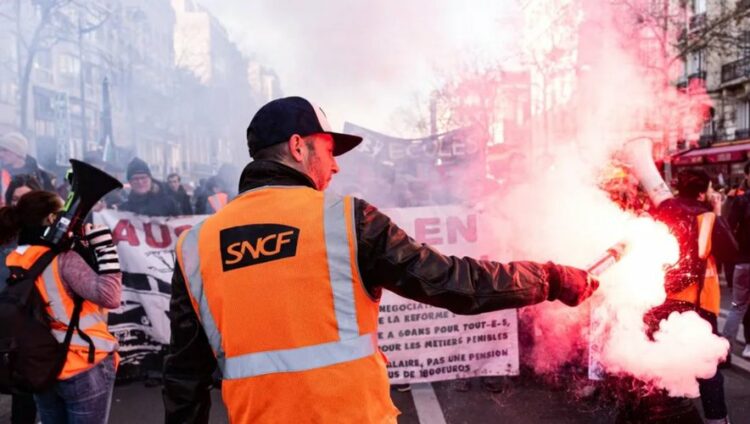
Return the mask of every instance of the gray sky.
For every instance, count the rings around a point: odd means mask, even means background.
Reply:
[[[274,68],[279,75],[285,95],[301,95],[321,105],[326,111],[334,127],[340,127],[345,120],[388,133],[393,125],[397,108],[410,105],[415,92],[426,93],[437,84],[440,75],[451,73],[457,64],[478,58],[498,60],[505,63],[511,55],[508,47],[519,34],[509,18],[515,6],[515,0],[382,0],[376,1],[346,0],[198,0],[226,26],[232,39],[238,43],[244,52],[257,55],[261,62]]]

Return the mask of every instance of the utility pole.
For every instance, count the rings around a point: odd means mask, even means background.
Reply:
[[[81,132],[81,157],[84,157],[88,144],[88,133],[86,111],[86,97],[84,67],[84,58],[83,37],[84,31],[82,21],[81,11],[79,9],[78,14],[78,37],[79,69],[79,86],[80,108]]]

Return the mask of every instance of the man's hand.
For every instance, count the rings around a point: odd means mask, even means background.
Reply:
[[[550,262],[546,267],[548,273],[549,293],[548,300],[559,300],[569,306],[577,306],[590,296],[598,288],[599,284],[598,280],[593,276],[584,270],[572,267],[554,264]]]

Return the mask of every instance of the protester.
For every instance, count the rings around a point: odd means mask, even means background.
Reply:
[[[208,213],[208,198],[209,194],[208,183],[209,179],[201,178],[193,194],[194,208],[195,214],[199,215],[203,215]]]
[[[110,230],[88,226],[85,232],[98,268],[94,270],[75,250],[60,252],[47,268],[55,273],[46,271],[36,280],[36,287],[45,303],[45,312],[50,320],[53,334],[61,343],[72,315],[74,297],[78,296],[83,299],[80,331],[73,336],[65,362],[55,385],[46,391],[33,395],[43,424],[68,422],[87,423],[107,423],[117,361],[116,340],[107,330],[105,309],[119,308],[121,292],[121,274]],[[0,242],[7,243],[17,240],[18,247],[6,259],[6,266],[30,269],[36,261],[49,248],[40,238],[47,226],[51,225],[63,207],[62,200],[54,193],[43,191],[32,191],[21,198],[17,205],[0,208]],[[90,346],[81,332],[92,338],[95,348],[92,364],[89,360]]]
[[[12,395],[11,412],[11,424],[36,424],[36,407],[33,396],[34,395],[18,393]],[[5,193],[5,205],[16,206],[21,197],[26,194],[33,191],[42,190],[35,177],[28,175],[16,175],[10,182]],[[16,240],[12,240],[0,245],[0,292],[2,292],[6,286],[6,282],[10,274],[8,267],[6,265],[6,258],[12,251],[16,249]]]
[[[32,175],[21,174],[12,178],[5,194],[5,205],[15,206],[22,196],[32,191],[43,190],[37,178]]]
[[[126,174],[131,187],[131,191],[126,202],[122,203],[118,209],[148,216],[176,216],[180,215],[180,211],[176,203],[161,184],[153,179],[148,164],[142,160],[136,157],[128,165]]]
[[[176,173],[171,173],[167,178],[168,192],[178,206],[181,215],[193,215],[193,210],[191,204],[190,198],[182,185],[180,176]]]
[[[665,273],[665,287],[667,298],[665,302],[649,311],[644,319],[648,326],[650,338],[659,327],[659,323],[674,312],[694,311],[711,325],[714,333],[718,334],[717,321],[720,310],[720,293],[718,273],[716,267],[716,261],[731,262],[737,256],[737,245],[727,224],[721,216],[721,199],[711,188],[710,178],[703,170],[684,170],[677,177],[677,197],[664,200],[653,212],[654,218],[665,223],[677,238],[680,250],[679,261]],[[717,369],[715,375],[707,379],[698,379],[704,414],[709,423],[727,423],[727,409],[725,401],[722,372]],[[654,418],[655,410],[659,410],[663,417],[679,422],[690,422],[678,420],[699,416],[690,400],[669,398],[663,393],[656,393],[643,400],[641,405],[649,405],[650,410],[646,412],[636,410],[635,415],[642,414],[649,418]]]
[[[745,344],[741,354],[744,358],[750,359],[750,324],[748,306],[750,302],[750,161],[744,165],[745,179],[739,189],[730,190],[725,206],[727,214],[727,220],[739,244],[739,253],[737,261],[734,265],[732,291],[732,301],[730,310],[723,329],[723,334],[734,346],[741,321],[745,322],[744,328]]]
[[[0,137],[0,165],[2,165],[2,170],[0,176],[0,181],[2,185],[3,197],[13,176],[24,174],[34,176],[40,184],[44,190],[55,191],[55,177],[50,173],[40,169],[35,159],[28,155],[28,140],[22,134],[15,132],[11,132],[5,134]]]
[[[227,205],[229,200],[229,196],[223,187],[219,179],[214,177],[209,179],[206,185],[207,191],[209,194],[207,198],[207,202],[208,208],[207,213],[212,214],[217,212]]]
[[[253,160],[244,170],[240,182],[241,194],[223,209],[182,234],[177,245],[178,265],[173,276],[170,314],[172,337],[164,373],[164,395],[167,423],[206,423],[209,415],[211,375],[218,363],[224,377],[222,392],[231,423],[290,422],[396,422],[397,410],[390,399],[386,363],[377,346],[378,302],[383,289],[460,314],[474,314],[558,299],[571,307],[580,304],[599,284],[585,271],[552,263],[512,262],[508,264],[442,255],[429,246],[415,242],[378,210],[363,200],[323,193],[338,168],[335,158],[360,144],[362,138],[331,132],[323,111],[298,96],[271,101],[256,113],[247,131],[248,148]]]

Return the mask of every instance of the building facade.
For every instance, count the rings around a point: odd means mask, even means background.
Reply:
[[[686,88],[696,80],[704,85],[711,99],[712,107],[698,140],[687,140],[676,153],[672,163],[676,167],[698,167],[707,170],[718,182],[733,186],[742,180],[744,163],[750,158],[750,0],[692,0],[687,6],[688,20],[681,43],[698,43],[710,38],[706,45],[692,50],[685,55],[685,72],[678,85]],[[717,27],[713,34],[705,32],[710,27]],[[720,37],[728,41],[724,42],[712,42]]]
[[[122,172],[130,158],[139,156],[151,165],[153,174],[160,179],[170,172],[178,172],[192,179],[214,174],[224,163],[240,164],[248,160],[243,148],[244,128],[264,96],[279,95],[279,90],[256,91],[248,71],[250,63],[231,40],[221,23],[195,2],[160,0],[104,0],[77,2],[19,0],[0,4],[0,132],[23,131],[32,143],[32,153],[45,168],[63,173],[69,158],[107,159],[115,172]],[[273,71],[259,65],[264,71],[263,86],[269,85],[267,75],[273,75],[271,87],[279,87]],[[196,35],[189,40],[185,39],[186,31]]]

